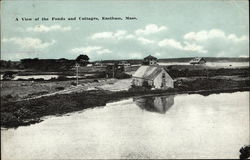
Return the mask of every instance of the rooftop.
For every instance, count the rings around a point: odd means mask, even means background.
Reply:
[[[196,57],[194,58],[189,62],[198,62],[202,60],[206,60],[204,58],[200,57]]]
[[[146,79],[147,79],[151,80],[155,78],[155,76],[157,76],[164,68],[160,66],[148,66],[144,65],[140,67],[133,75],[133,77],[141,78]]]
[[[144,60],[149,59],[153,59],[157,60],[157,58],[153,56],[150,55],[146,57],[145,56]]]

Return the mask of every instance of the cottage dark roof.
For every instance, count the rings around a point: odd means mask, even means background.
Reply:
[[[145,56],[144,60],[151,59],[157,60],[157,58],[153,56],[150,55],[146,57]]]
[[[141,66],[133,75],[133,77],[146,79],[151,80],[152,80],[160,73],[161,73],[162,70],[164,70],[164,68],[159,66],[148,66],[144,65],[146,66]]]

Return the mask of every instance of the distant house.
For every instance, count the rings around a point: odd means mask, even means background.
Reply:
[[[153,56],[149,55],[150,56],[145,57],[143,61],[143,64],[146,65],[153,65],[157,64],[157,58]]]
[[[104,66],[104,63],[100,62],[95,62],[94,61],[93,66],[102,67]]]
[[[131,66],[129,65],[131,64],[126,61],[122,61],[118,63],[118,65],[125,66]]]
[[[125,70],[125,66],[121,65],[118,65],[118,63],[104,63],[107,65],[106,68],[106,78],[111,78],[111,77],[113,78],[117,76],[119,74],[123,73]]]
[[[132,85],[137,86],[144,86],[145,84],[152,87],[152,88],[159,89],[163,89],[174,88],[174,82],[170,75],[167,72],[163,67],[155,65],[142,65],[132,76]]]
[[[207,61],[203,58],[201,57],[197,57],[193,59],[190,61],[190,64],[194,64],[192,65],[197,64],[205,64],[206,62]]]

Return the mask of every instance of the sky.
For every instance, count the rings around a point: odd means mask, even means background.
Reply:
[[[86,0],[82,1],[66,0],[61,1],[45,0],[5,0],[1,2],[1,59],[6,60],[19,60],[25,58],[38,58],[42,59],[53,58],[61,58],[74,59],[80,54],[85,54],[90,57],[90,61],[101,60],[128,59],[140,59],[148,55],[152,55],[159,58],[200,57],[249,57],[249,2],[246,0],[180,0],[176,1],[172,0],[148,0],[144,1],[140,0]],[[123,20],[102,20],[102,17],[119,17]],[[100,20],[78,20],[85,17],[94,17]],[[126,17],[136,17],[131,20],[126,20]],[[65,20],[52,20],[53,17],[58,19],[65,18]],[[46,21],[42,20],[43,17],[50,19]],[[28,18],[33,20],[22,20],[22,18]],[[70,20],[67,18],[74,18]]]

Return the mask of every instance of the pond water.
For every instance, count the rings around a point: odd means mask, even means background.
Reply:
[[[13,80],[21,80],[19,79],[27,80],[32,78],[35,79],[40,79],[49,80],[54,78],[55,79],[56,79],[60,76],[58,75],[17,75],[15,76],[14,76]],[[78,76],[78,78],[86,78],[86,76],[93,76],[96,74],[84,74],[84,76]],[[66,76],[66,78],[76,78],[76,76]],[[2,80],[3,79],[3,75],[0,75],[0,79]]]
[[[249,66],[249,62],[208,62],[204,65],[211,67],[215,67],[230,68],[241,67],[245,67]],[[168,63],[162,62],[157,63],[160,65],[190,65],[189,62],[170,62]]]
[[[19,127],[16,129],[1,129],[1,150],[2,158],[7,159],[78,159],[99,158],[165,158],[169,159],[176,158],[238,158],[240,148],[249,143],[249,92],[236,92],[234,93],[212,94],[208,96],[204,96],[196,94],[189,95],[163,96],[154,97],[132,98],[116,102],[110,103],[103,107],[99,107],[69,114],[59,117],[52,116],[44,118],[43,122],[29,126]]]
[[[34,79],[40,79],[49,80],[53,78],[58,78],[58,75],[19,75],[15,76],[13,80],[23,79],[26,80],[33,78]]]

